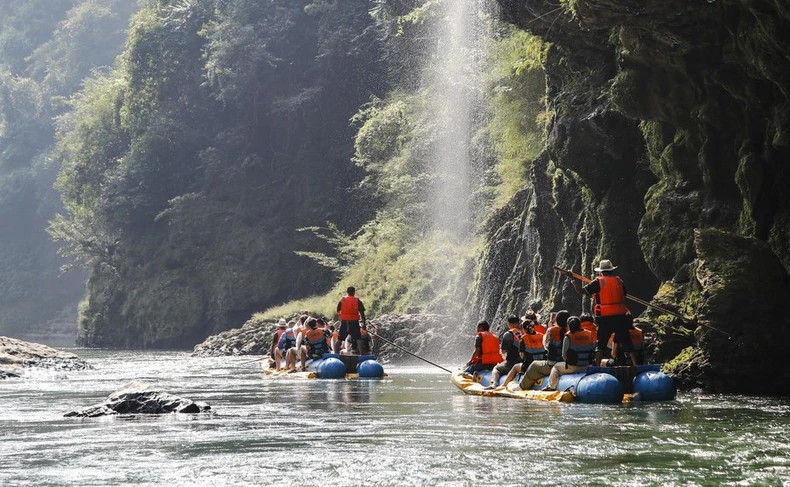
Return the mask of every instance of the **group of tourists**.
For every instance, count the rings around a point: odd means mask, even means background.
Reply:
[[[355,294],[355,287],[347,287],[347,294],[340,299],[337,306],[338,320],[334,322],[325,317],[315,317],[305,310],[296,320],[286,321],[285,317],[279,319],[276,330],[273,334],[270,352],[272,367],[279,371],[284,367],[288,372],[305,371],[307,359],[319,359],[326,353],[364,355],[371,354],[373,347],[373,338],[367,329],[364,305]]]
[[[551,313],[548,324],[540,324],[538,315],[532,310],[527,311],[520,319],[515,315],[507,317],[507,330],[499,337],[490,332],[490,323],[484,321],[478,322],[475,349],[464,373],[470,377],[483,370],[492,370],[490,388],[495,388],[502,376],[507,376],[500,388],[508,385],[518,374],[523,373],[519,385],[522,390],[531,389],[539,379],[549,375],[549,383],[543,390],[556,390],[561,375],[586,371],[590,365],[636,365],[644,361],[644,338],[641,330],[633,325],[633,319],[624,302],[626,294],[624,283],[613,271],[617,268],[608,260],[603,260],[595,270],[600,276],[583,286],[574,281],[574,287],[579,293],[593,298],[593,315],[585,314],[573,317],[566,309]]]

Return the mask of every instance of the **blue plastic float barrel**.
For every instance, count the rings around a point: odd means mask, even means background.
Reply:
[[[556,389],[560,391],[564,391],[569,389],[575,390],[577,387],[579,382],[586,374],[586,372],[577,372],[579,373],[564,374],[560,376]],[[549,383],[549,376],[545,376],[541,387],[547,387]]]
[[[639,399],[646,401],[662,401],[674,399],[676,394],[676,386],[672,378],[660,371],[647,371],[639,373],[634,379],[633,384],[634,392],[639,394]]]
[[[366,360],[358,364],[357,368],[358,376],[361,378],[380,378],[384,376],[384,370],[381,364],[374,360]]]
[[[604,373],[595,373],[585,376],[579,381],[576,387],[576,396],[578,401],[584,403],[619,403],[623,401],[623,388],[619,381],[614,376]]]
[[[338,358],[331,357],[321,361],[317,371],[318,377],[324,379],[335,379],[344,378],[346,375],[346,365]]]

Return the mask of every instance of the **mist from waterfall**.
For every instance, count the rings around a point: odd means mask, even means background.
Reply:
[[[428,95],[433,139],[427,161],[427,174],[430,182],[427,186],[425,224],[427,236],[433,242],[430,273],[435,292],[440,296],[437,312],[462,315],[472,275],[473,249],[476,235],[475,221],[481,217],[483,208],[474,200],[481,190],[483,161],[472,141],[475,132],[484,121],[484,86],[486,69],[486,47],[494,20],[491,10],[495,2],[487,0],[446,0],[441,3],[440,20],[436,23],[434,51],[430,63],[423,73],[423,89]],[[447,265],[462,267],[450,270]]]
[[[477,188],[473,168],[480,161],[475,161],[471,149],[471,139],[474,132],[476,116],[480,111],[485,58],[485,46],[490,20],[486,15],[486,9],[490,2],[486,0],[448,0],[443,3],[443,21],[437,23],[437,40],[433,64],[427,68],[425,79],[432,97],[431,104],[436,122],[436,139],[431,160],[431,167],[433,182],[428,200],[430,225],[431,230],[460,242],[466,242],[471,235],[473,215],[470,197]]]

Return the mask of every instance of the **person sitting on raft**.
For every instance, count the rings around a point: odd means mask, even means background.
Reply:
[[[475,373],[485,370],[490,370],[498,364],[501,360],[499,339],[494,334],[490,332],[490,324],[486,321],[481,321],[477,324],[475,341],[473,354],[464,372],[464,376],[468,378],[473,378]]]
[[[545,360],[547,356],[547,351],[544,345],[544,333],[536,332],[534,320],[527,320],[522,325],[524,331],[519,346],[520,355],[522,362],[516,364],[511,369],[501,387],[505,387],[523,370],[527,370],[528,366],[534,361]]]
[[[368,355],[372,354],[373,348],[373,339],[372,335],[368,331],[368,327],[367,322],[360,324],[360,334],[361,338],[358,342],[359,352],[360,355]]]
[[[275,370],[280,371],[280,362],[283,358],[278,346],[281,336],[285,333],[288,326],[284,318],[280,318],[278,322],[277,328],[272,336],[272,343],[270,352],[270,356],[273,361],[271,366],[275,368]]]
[[[504,360],[494,367],[491,376],[491,381],[488,388],[496,388],[500,377],[503,375],[507,375],[515,364],[521,361],[519,353],[519,345],[522,333],[520,319],[514,315],[510,315],[507,320],[508,330],[504,332],[500,341],[500,351],[501,355]]]
[[[637,365],[645,363],[644,337],[641,329],[634,326],[633,321],[632,320],[629,327],[629,333],[636,358]],[[617,341],[616,335],[612,334],[609,340],[608,347],[611,351],[611,355],[614,359],[614,365],[631,365],[625,353],[619,345]]]
[[[295,372],[296,366],[296,347],[297,339],[294,333],[294,329],[289,326],[281,336],[278,345],[278,349],[276,353],[276,370],[280,371],[279,366],[280,360],[284,355],[286,369],[290,372]],[[293,325],[295,326],[295,324],[292,320]]]
[[[562,340],[567,330],[567,321],[571,314],[566,310],[562,310],[556,313],[552,313],[549,323],[549,327],[547,332],[544,336],[543,342],[547,352],[547,359],[534,361],[527,367],[521,380],[519,385],[521,389],[525,390],[532,389],[536,382],[549,374],[556,363],[562,360]]]
[[[529,308],[521,318],[522,324],[522,328],[526,330],[527,324],[531,323],[535,331],[544,336],[548,328],[544,325],[539,323],[539,317],[532,308]]]
[[[591,332],[593,336],[593,340],[597,342],[597,325],[595,325],[593,317],[588,313],[584,313],[579,316],[581,323],[582,330],[583,329]]]
[[[362,323],[359,330],[360,334],[360,338],[354,342],[352,335],[347,336],[340,353],[346,355],[369,355],[372,353],[373,343],[372,337],[367,330],[367,323]]]
[[[304,371],[305,358],[318,359],[322,357],[324,353],[329,353],[329,344],[323,329],[318,327],[318,320],[312,318],[307,321],[307,330],[304,335],[304,340],[307,345],[303,351],[301,358]]]
[[[555,391],[557,387],[561,375],[581,372],[585,372],[591,363],[595,347],[595,343],[592,338],[592,332],[581,329],[581,320],[577,317],[572,315],[567,321],[568,331],[563,339],[562,348],[562,356],[564,361],[556,363],[550,371],[549,382],[548,387],[541,390],[546,391]]]

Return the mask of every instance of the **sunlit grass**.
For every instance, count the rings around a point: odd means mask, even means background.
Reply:
[[[336,293],[331,293],[321,296],[313,296],[292,301],[272,307],[254,314],[252,318],[257,321],[269,321],[276,320],[282,317],[287,317],[296,315],[306,311],[313,315],[322,316],[326,316],[334,319],[335,311],[337,302],[342,295],[336,295]]]

